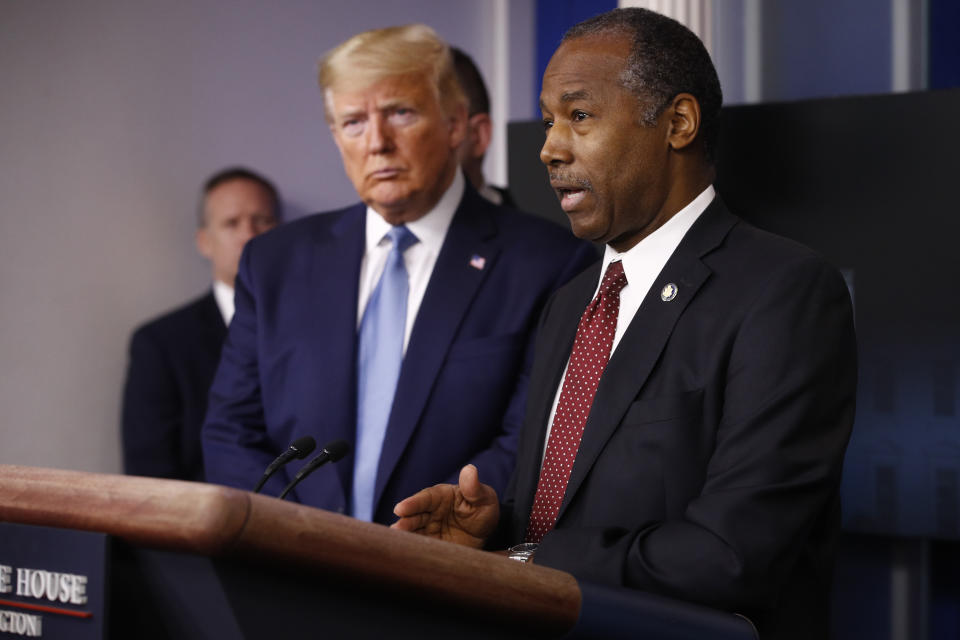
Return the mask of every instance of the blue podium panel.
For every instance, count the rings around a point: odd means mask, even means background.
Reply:
[[[632,640],[639,637],[648,640],[757,640],[758,634],[751,621],[744,617],[640,591],[579,582],[582,598],[581,612],[577,624],[563,640]]]
[[[108,536],[104,534],[0,522],[0,638],[17,637],[68,638],[76,640],[100,640],[106,637]]]

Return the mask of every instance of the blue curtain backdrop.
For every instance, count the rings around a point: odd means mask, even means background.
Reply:
[[[566,30],[575,24],[588,18],[615,8],[619,5],[616,0],[580,0],[575,2],[571,0],[538,0],[537,5],[536,35],[537,71],[533,97],[534,113],[539,114],[539,95],[543,73],[552,55]]]
[[[929,72],[928,85],[930,89],[938,89],[960,87],[960,15],[960,3],[955,0],[929,0]]]

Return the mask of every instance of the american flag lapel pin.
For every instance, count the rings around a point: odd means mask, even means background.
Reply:
[[[486,263],[486,259],[478,254],[474,254],[471,258],[469,262],[470,266],[478,270],[483,270]]]

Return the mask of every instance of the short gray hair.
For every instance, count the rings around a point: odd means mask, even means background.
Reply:
[[[677,21],[650,10],[638,8],[623,8],[610,11],[579,23],[567,31],[562,42],[584,37],[622,35],[632,39],[632,50],[621,78],[624,87],[645,102],[640,115],[643,123],[652,126],[663,111],[678,93],[690,93],[697,99],[701,110],[700,130],[706,156],[712,159],[715,150],[722,93],[716,70],[704,45],[694,33]]]

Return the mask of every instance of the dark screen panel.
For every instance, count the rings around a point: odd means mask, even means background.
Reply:
[[[718,166],[718,188],[732,208],[753,223],[817,248],[845,272],[854,292],[860,359],[857,420],[845,467],[844,490],[845,526],[854,531],[949,538],[960,538],[960,417],[957,413],[960,316],[958,239],[960,235],[960,208],[957,203],[957,151],[960,140],[960,90],[737,107],[724,110]]]
[[[533,213],[557,223],[569,229],[570,226],[566,215],[560,207],[558,199],[549,184],[545,167],[539,160],[539,153],[545,138],[543,126],[538,120],[508,123],[508,176],[511,193],[519,209]]]

